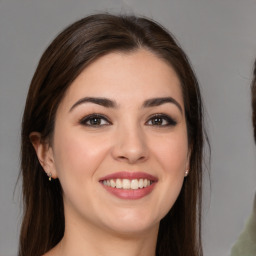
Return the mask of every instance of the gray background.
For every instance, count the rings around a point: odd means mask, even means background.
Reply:
[[[65,27],[76,20],[89,14],[101,11],[142,14],[155,19],[168,28],[176,37],[189,56],[200,82],[207,111],[206,119],[212,145],[211,188],[207,177],[205,183],[203,223],[203,237],[205,256],[223,256],[228,255],[231,247],[241,231],[247,218],[250,214],[256,185],[256,150],[254,145],[251,125],[250,92],[250,83],[254,58],[256,54],[256,0],[250,0],[148,0],[92,0],[0,0],[0,158],[0,256],[13,256],[17,254],[18,235],[21,216],[20,195],[20,183],[14,194],[14,190],[19,170],[19,147],[20,125],[27,89],[38,61],[43,51],[53,38]]]

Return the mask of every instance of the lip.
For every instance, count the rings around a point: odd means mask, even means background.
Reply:
[[[140,172],[117,172],[100,178],[99,182],[100,182],[104,189],[113,195],[121,199],[132,200],[140,199],[146,196],[152,192],[158,180],[156,177],[146,173]],[[122,189],[105,186],[103,183],[104,180],[109,180],[112,179],[130,179],[128,180],[137,179],[147,179],[153,182],[152,183],[152,184],[147,187],[142,188],[134,190],[130,189]]]

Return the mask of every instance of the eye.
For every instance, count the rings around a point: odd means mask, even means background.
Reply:
[[[90,115],[85,117],[80,120],[80,124],[84,125],[85,126],[97,127],[102,126],[110,125],[111,123],[104,115],[96,114],[92,114]]]
[[[150,118],[146,123],[146,125],[157,126],[175,126],[177,123],[174,119],[167,115],[163,114],[157,114],[150,117]]]

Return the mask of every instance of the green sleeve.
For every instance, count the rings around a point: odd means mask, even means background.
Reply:
[[[247,222],[244,230],[239,237],[237,241],[232,248],[231,252],[231,256],[256,256],[256,197],[255,195],[254,202],[253,212]]]

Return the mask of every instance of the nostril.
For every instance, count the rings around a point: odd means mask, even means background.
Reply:
[[[125,133],[127,134],[122,133],[119,138],[116,138],[116,142],[113,147],[112,152],[113,157],[117,160],[120,161],[126,161],[130,163],[134,163],[138,161],[144,161],[147,159],[148,155],[148,148],[143,136],[139,135],[134,132],[132,134],[130,133]]]
[[[132,156],[126,156],[128,157],[124,156],[119,156],[116,158],[120,160],[118,161],[126,161],[130,163],[140,162],[145,160],[146,158],[145,156],[141,156],[139,157],[134,155]]]
[[[127,159],[127,157],[123,156],[119,156],[120,159]]]

